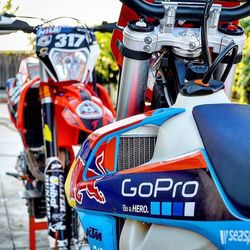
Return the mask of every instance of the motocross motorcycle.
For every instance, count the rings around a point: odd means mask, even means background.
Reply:
[[[235,21],[250,15],[250,2],[245,2],[233,8],[223,7],[219,2],[207,1],[171,1],[150,3],[142,0],[120,0],[124,5],[123,10],[130,8],[135,19],[129,22],[124,29],[122,42],[116,35],[116,42],[123,57],[117,112],[117,121],[93,132],[83,144],[74,162],[66,181],[66,194],[70,205],[77,210],[91,249],[120,249],[124,250],[149,249],[249,249],[250,237],[250,200],[249,196],[250,184],[249,152],[250,132],[250,107],[231,103],[223,88],[232,84],[235,64],[241,60],[241,53],[245,40],[243,29]],[[145,113],[148,76],[149,72],[153,72],[155,80],[151,97],[151,109]],[[119,21],[127,19],[124,11]]]
[[[12,122],[20,133],[25,150],[19,156],[16,168],[18,174],[8,173],[24,181],[25,189],[21,197],[27,199],[29,215],[33,218],[42,218],[47,217],[49,242],[51,248],[69,249],[73,240],[77,244],[77,218],[74,211],[67,205],[64,188],[65,179],[74,158],[73,146],[78,145],[94,130],[110,123],[114,120],[115,112],[110,98],[104,87],[96,82],[94,68],[99,52],[99,47],[96,41],[94,30],[80,26],[73,27],[67,26],[48,26],[44,25],[32,27],[26,22],[19,20],[14,21],[8,15],[1,17],[0,32],[21,30],[27,33],[36,33],[36,58],[29,57],[22,60],[16,77],[8,80],[6,85],[8,96],[8,106]],[[100,26],[97,30],[101,31]]]

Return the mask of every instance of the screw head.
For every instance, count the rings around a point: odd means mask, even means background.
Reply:
[[[144,42],[147,44],[151,44],[152,42],[152,38],[148,36],[146,38],[145,36]]]
[[[195,49],[196,48],[196,44],[194,42],[190,42],[189,45],[190,49]]]
[[[144,51],[149,53],[151,51],[151,47],[149,45],[145,45],[143,48]]]

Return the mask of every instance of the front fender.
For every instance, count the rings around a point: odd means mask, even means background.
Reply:
[[[70,143],[75,145],[82,141],[89,134],[93,131],[101,127],[110,123],[114,120],[114,116],[112,112],[105,106],[100,98],[96,96],[94,92],[85,85],[80,83],[77,83],[73,85],[63,86],[59,87],[59,91],[55,97],[55,113],[58,135],[58,141],[59,145],[69,144]],[[79,138],[82,134],[84,138]]]

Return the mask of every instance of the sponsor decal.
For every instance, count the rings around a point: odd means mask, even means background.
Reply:
[[[41,36],[43,37],[38,38],[37,42],[37,46],[46,47],[52,42],[52,35],[44,35],[46,36]]]
[[[48,48],[46,47],[42,47],[39,51],[39,55],[40,57],[44,57],[48,56]]]
[[[58,213],[53,213],[52,216],[52,220],[55,221],[61,221],[64,217],[62,214]]]
[[[222,245],[226,245],[234,243],[244,243],[248,246],[250,243],[250,230],[220,230],[220,237],[221,243]]]
[[[58,206],[60,206],[60,211],[63,215],[66,211],[66,207],[64,195],[64,188],[63,190],[64,184],[64,177],[63,175],[55,176],[51,175],[53,176],[46,176],[48,180],[49,179],[47,188],[49,188],[45,191],[49,191],[47,193],[47,197],[49,197],[50,206],[56,209],[58,209]],[[59,205],[58,202],[58,193],[59,195]],[[59,193],[58,191],[59,189]]]
[[[100,107],[96,104],[93,102],[89,100],[85,100],[77,106],[76,111],[80,118],[87,119],[98,119],[102,117],[102,111]]]
[[[98,126],[99,120],[93,120],[91,123],[92,126],[94,130],[96,130]]]
[[[175,198],[177,193],[180,193],[183,198],[190,198],[195,197],[198,191],[199,185],[200,184],[196,181],[174,182],[175,181],[171,178],[157,178],[154,183],[148,182],[142,182],[138,185],[139,184],[133,184],[133,180],[129,178],[122,180],[121,193],[124,197],[133,197],[138,196],[143,198],[147,198],[152,197],[157,198],[159,194],[163,193],[167,193],[168,194],[173,198]]]
[[[150,214],[153,215],[171,216],[190,217],[194,217],[195,213],[195,202],[151,202],[150,205]]]
[[[63,170],[61,164],[59,160],[54,160],[49,163],[45,170],[45,185],[46,203],[48,223],[48,233],[51,240],[49,245],[53,248],[55,239],[57,238],[56,233],[58,232],[59,237],[57,241],[58,241],[58,245],[61,244],[68,244],[68,242],[65,238],[65,234],[66,226],[66,205],[64,187],[65,180]]]
[[[40,37],[46,35],[50,35],[59,33],[61,31],[61,27],[57,26],[58,27],[54,27],[42,28],[37,31],[37,37]]]
[[[49,229],[53,232],[55,233],[60,230],[66,230],[66,226],[62,223],[64,222],[58,222],[54,224],[50,223],[49,224]]]
[[[128,213],[134,213],[147,214],[156,215],[169,216],[194,217],[195,213],[195,202],[150,202],[150,206],[144,205],[129,205],[123,204],[122,207],[122,211]]]
[[[59,220],[58,213],[58,209],[59,207],[60,216],[60,220],[64,219],[66,211],[66,206],[64,192],[64,176],[62,175],[57,176],[51,175],[50,177],[47,173],[45,176],[45,190],[47,199],[47,214],[48,218],[53,219],[51,220],[57,219],[55,220],[56,222],[58,218]],[[59,196],[59,203],[58,200],[58,194]]]
[[[123,212],[136,213],[142,213],[147,214],[149,213],[149,209],[147,205],[134,205],[128,206],[124,204],[123,203],[122,208]]]
[[[79,127],[79,125],[77,121],[75,119],[72,113],[69,109],[65,108],[63,112],[63,114],[65,118],[69,123],[74,125],[75,126]]]
[[[50,129],[48,125],[46,124],[45,123],[43,131],[44,137],[45,140],[49,142],[52,142],[52,134]]]
[[[96,182],[102,179],[103,178],[99,178],[88,182],[84,184],[81,188],[75,188],[73,189],[74,193],[74,199],[81,205],[83,201],[83,192],[86,192],[87,196],[91,199],[93,199],[102,204],[104,204],[106,203],[106,199],[103,193],[99,189],[96,185]]]
[[[192,201],[193,202],[185,202],[181,199],[194,198],[197,194],[199,187],[199,183],[196,181],[181,181],[177,182],[171,178],[157,178],[151,182],[134,182],[131,178],[127,178],[122,181],[121,189],[121,193],[123,197],[129,197],[131,198],[136,197],[145,199],[146,198],[157,199],[155,201],[151,201],[147,204],[139,204],[141,205],[134,204],[130,205],[124,204],[122,206],[122,210],[123,212],[155,215],[160,216],[170,216],[191,217],[195,217],[195,209],[196,203]],[[168,201],[165,199],[177,199],[178,200],[172,201]],[[164,199],[164,201],[158,201],[157,198],[161,198],[160,197]]]
[[[50,203],[51,207],[53,207],[57,209],[59,204],[57,202],[58,192],[59,180],[57,176],[51,176],[49,177],[50,187]]]
[[[86,236],[99,241],[102,241],[102,233],[98,231],[98,229],[92,227],[88,227],[86,230]]]
[[[49,176],[45,174],[45,194],[47,198],[46,199],[46,205],[47,215],[48,219],[51,219],[51,214],[50,201],[49,196],[50,198],[50,185]]]

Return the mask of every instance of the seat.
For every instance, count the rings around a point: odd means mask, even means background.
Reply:
[[[225,193],[235,208],[240,212],[246,216],[250,217],[250,106],[234,104],[212,104],[196,106],[193,110],[193,115],[203,142],[208,155],[217,176]]]

